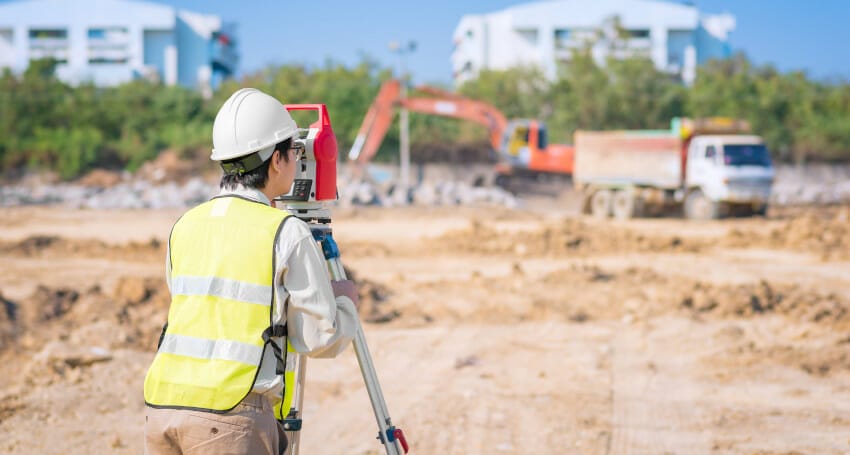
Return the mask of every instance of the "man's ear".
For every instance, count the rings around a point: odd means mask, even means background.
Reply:
[[[282,166],[280,162],[282,158],[280,150],[276,149],[273,153],[271,157],[271,167],[273,167],[275,171],[279,172],[280,171]]]

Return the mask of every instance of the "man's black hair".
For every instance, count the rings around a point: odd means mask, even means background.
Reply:
[[[220,181],[220,188],[230,190],[235,190],[239,184],[249,188],[263,189],[268,181],[268,173],[271,161],[274,155],[274,152],[269,158],[258,167],[243,173],[234,172],[230,173],[225,172]],[[275,145],[275,150],[279,151],[285,162],[289,162],[289,156],[288,151],[293,140],[289,138]],[[237,162],[245,157],[241,157],[231,160],[222,161],[226,164]]]

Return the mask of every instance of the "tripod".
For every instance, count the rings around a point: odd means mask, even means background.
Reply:
[[[377,437],[385,447],[387,455],[398,455],[408,452],[408,446],[402,430],[393,425],[386,405],[359,318],[353,343],[359,366],[368,392],[379,430]],[[320,244],[332,280],[343,280],[347,279],[341,260],[338,247],[332,235],[330,211],[324,208],[318,203],[286,201],[286,208],[291,214],[307,222],[314,238]],[[306,355],[297,355],[297,373],[292,407],[283,423],[289,442],[286,452],[287,455],[297,455],[299,452],[306,371]]]

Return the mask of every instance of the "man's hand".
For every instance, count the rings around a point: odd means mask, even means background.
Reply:
[[[341,280],[339,281],[331,281],[332,288],[335,296],[345,296],[349,298],[354,304],[355,308],[359,308],[359,299],[357,290],[354,284],[351,280]]]

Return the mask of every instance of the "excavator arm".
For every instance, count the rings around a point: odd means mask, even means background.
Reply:
[[[401,99],[401,82],[393,79],[384,83],[369,109],[359,130],[349,154],[349,159],[362,166],[369,162],[374,157],[390,126],[396,109],[402,107],[411,111],[473,121],[488,128],[491,144],[496,151],[500,148],[503,134],[507,124],[505,116],[495,107],[487,103],[468,99],[456,94],[444,90],[426,86],[417,87],[417,91],[431,96],[434,98],[417,97]]]

